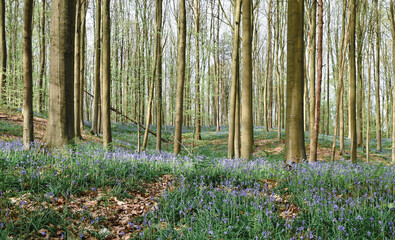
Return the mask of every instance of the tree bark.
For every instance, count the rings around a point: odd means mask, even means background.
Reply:
[[[156,32],[157,36],[156,47],[156,52],[157,62],[156,60],[157,68],[157,77],[156,75],[157,83],[157,107],[156,111],[157,115],[157,131],[156,146],[156,150],[159,151],[161,150],[162,123],[163,122],[162,115],[162,59],[162,5],[162,0],[157,0],[156,3],[156,26],[157,30]]]
[[[395,96],[395,86],[393,89],[393,95],[392,110],[393,114],[392,121],[392,164],[395,164],[395,114],[394,116],[395,110],[395,100],[394,102]],[[390,0],[390,15],[392,39],[392,51],[394,57],[395,55],[395,26],[394,7],[393,0]],[[393,58],[392,62],[394,71],[395,71],[395,61]]]
[[[4,104],[5,102],[5,92],[6,82],[7,62],[7,53],[6,32],[6,22],[5,18],[6,14],[5,9],[5,0],[0,0],[0,42],[1,46],[0,59],[0,104]]]
[[[82,136],[81,134],[80,119],[81,118],[80,111],[80,97],[81,99],[80,90],[80,81],[81,83],[80,74],[80,53],[81,55],[80,49],[81,51],[80,47],[81,41],[80,43],[81,25],[81,0],[76,0],[76,7],[75,34],[75,38],[74,45],[75,49],[74,62],[74,121],[75,137],[80,138],[81,140]]]
[[[318,0],[318,38],[317,69],[317,77],[316,94],[316,99],[315,106],[316,104],[314,119],[314,126],[312,139],[310,149],[310,162],[317,162],[317,150],[319,131],[320,116],[321,100],[321,85],[322,79],[323,57],[323,53],[322,55],[323,47],[323,0]]]
[[[235,156],[235,129],[236,115],[237,109],[236,111],[237,93],[237,84],[239,76],[239,63],[240,33],[240,26],[241,4],[241,0],[237,0],[235,3],[235,11],[233,39],[232,65],[232,83],[231,87],[230,106],[229,128],[228,143],[228,158],[230,159]]]
[[[101,3],[103,3],[103,60],[103,65],[102,67],[103,71],[102,102],[102,117],[103,139],[103,146],[111,148],[110,144],[111,144],[112,140],[111,127],[110,110],[111,104],[110,96],[111,90],[111,53],[110,49],[111,43],[111,29],[110,6],[110,0],[105,0]]]
[[[350,120],[351,142],[351,160],[354,164],[357,159],[357,143],[356,120],[356,74],[355,51],[355,40],[356,18],[356,0],[351,0],[351,14],[350,25],[351,23],[350,32],[350,44],[349,51],[350,73],[350,77],[349,81],[350,89],[349,96],[350,100],[350,104],[349,108],[350,110],[350,117],[349,115]]]
[[[199,60],[200,54],[200,43],[199,45],[200,37],[200,17],[199,0],[195,0],[195,39],[196,57],[195,74],[196,102],[196,108],[195,106],[196,112],[195,120],[196,130],[196,138],[197,140],[201,140],[201,113],[200,92],[200,58]]]
[[[74,42],[75,20],[75,14],[76,0],[53,0],[52,5],[51,33],[50,68],[50,73],[49,116],[44,141],[55,146],[62,146],[70,143],[74,137],[74,111],[73,107],[74,93],[73,89],[74,77]]]
[[[315,119],[315,111],[316,107],[315,106],[316,102],[315,97],[315,93],[316,89],[315,85],[316,77],[316,16],[317,6],[316,1],[318,0],[313,0],[312,3],[311,11],[310,16],[310,42],[309,57],[310,65],[309,63],[310,72],[309,83],[310,87],[309,118],[309,134],[310,142],[312,142],[313,138],[314,125]]]
[[[24,120],[23,123],[23,141],[25,149],[30,149],[31,144],[34,140],[33,110],[33,83],[32,74],[33,70],[32,65],[32,31],[33,9],[33,0],[25,0],[24,5],[23,35],[23,65],[24,87],[23,115]]]
[[[179,9],[178,32],[178,46],[177,69],[177,90],[176,113],[175,127],[174,148],[174,154],[179,154],[181,150],[182,139],[183,111],[183,95],[184,91],[185,69],[185,61],[186,39],[186,17],[185,0],[179,0]]]
[[[287,44],[287,90],[286,129],[285,152],[284,159],[287,163],[294,162],[300,162],[306,159],[305,146],[304,142],[303,115],[304,71],[304,1],[288,1],[288,21]]]
[[[380,47],[381,35],[380,30],[381,32],[380,25],[381,23],[379,17],[379,7],[378,0],[375,1],[376,21],[376,77],[375,81],[376,91],[375,97],[376,95],[376,132],[377,146],[377,150],[380,151],[382,150],[381,137],[381,117],[380,96]]]
[[[46,7],[46,0],[42,0],[41,18],[40,35],[41,44],[40,63],[40,68],[39,79],[37,89],[38,87],[37,93],[38,91],[37,100],[37,113],[41,113],[42,109],[43,95],[44,94],[43,89],[43,85],[44,77],[46,73],[46,44],[45,29],[46,19],[45,15]]]
[[[252,0],[243,0],[242,11],[242,52],[243,56],[242,60],[243,68],[242,73],[243,75],[242,88],[241,129],[242,133],[241,138],[241,157],[245,159],[250,159],[252,156],[253,144],[253,124],[252,91],[252,32],[252,23],[251,19],[252,13]]]
[[[91,133],[94,134],[98,134],[100,129],[99,124],[99,120],[101,105],[100,106],[101,96],[101,87],[100,89],[101,81],[100,76],[101,54],[101,43],[100,39],[101,19],[101,0],[96,0],[96,16],[95,43],[95,79],[94,92],[93,113],[92,126]]]

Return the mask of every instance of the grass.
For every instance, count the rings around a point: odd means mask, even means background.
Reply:
[[[361,163],[353,164],[348,161],[322,162],[314,164],[304,163],[285,169],[282,163],[282,152],[274,154],[259,152],[253,160],[226,159],[226,127],[216,134],[213,128],[205,128],[202,133],[203,141],[193,140],[193,130],[185,130],[184,150],[182,155],[176,156],[166,152],[156,153],[152,150],[144,153],[136,153],[137,138],[136,133],[137,129],[135,125],[115,123],[113,127],[114,135],[114,150],[109,152],[101,148],[98,142],[80,142],[63,150],[42,150],[36,142],[29,151],[23,151],[21,140],[0,141],[0,239],[45,239],[49,237],[63,239],[105,239],[118,237],[122,239],[300,239],[395,239],[395,200],[394,196],[395,166],[386,166],[388,160],[371,164]],[[267,133],[263,128],[255,128],[256,139],[269,140],[267,148],[274,148],[279,144],[274,141],[277,134],[273,131]],[[331,136],[323,136],[319,143],[324,146],[331,144]],[[172,128],[168,127],[164,132],[164,138],[172,139]],[[386,139],[383,143],[384,153],[390,144]],[[164,150],[171,151],[171,144],[164,144]],[[12,134],[22,130],[13,129],[12,123],[9,127]],[[149,146],[155,146],[155,139],[150,137]],[[2,120],[1,129],[8,127]]]

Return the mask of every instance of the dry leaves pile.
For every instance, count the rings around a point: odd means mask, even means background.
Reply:
[[[83,233],[86,239],[97,239],[88,235],[89,231],[97,233],[106,239],[128,239],[142,231],[141,227],[133,223],[135,219],[142,216],[149,211],[151,211],[158,207],[158,202],[159,198],[166,190],[170,183],[174,178],[170,175],[164,175],[158,181],[150,183],[143,183],[144,193],[139,191],[130,193],[134,197],[120,200],[116,197],[110,196],[110,189],[106,188],[102,189],[93,189],[89,193],[85,193],[84,196],[76,196],[72,195],[67,198],[63,197],[57,198],[53,196],[46,196],[46,200],[39,202],[30,194],[25,194],[18,198],[11,198],[10,201],[17,208],[23,208],[26,212],[39,211],[44,208],[59,212],[65,211],[65,208],[76,216],[80,216],[80,219],[71,219],[69,230],[73,232],[77,236]],[[52,223],[49,227],[58,229],[57,236],[51,236],[47,229],[40,229],[38,233],[46,239],[64,239],[64,229],[59,229],[56,223]],[[89,213],[90,218],[85,218],[83,213]],[[101,219],[99,224],[93,224],[97,219]]]

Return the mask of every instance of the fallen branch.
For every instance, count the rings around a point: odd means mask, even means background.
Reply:
[[[120,111],[112,107],[110,107],[110,110],[121,116],[126,119],[137,125],[145,130],[145,127],[143,126],[137,121],[125,115]],[[90,93],[85,90],[83,91],[89,96],[93,98],[94,96]],[[161,138],[161,140],[167,143],[172,143],[172,142],[163,138]],[[150,130],[148,132],[153,135],[156,136],[157,136],[156,133],[155,133]]]

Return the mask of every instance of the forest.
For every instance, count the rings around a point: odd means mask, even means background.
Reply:
[[[395,88],[395,9],[393,0],[54,0],[0,0],[0,239],[391,239],[395,239]]]

